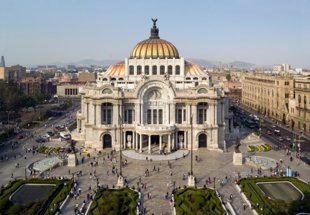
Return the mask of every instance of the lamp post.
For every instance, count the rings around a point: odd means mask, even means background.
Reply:
[[[215,183],[216,177],[213,178],[214,186],[214,191],[215,189]]]
[[[122,175],[122,148],[123,144],[122,131],[122,125],[123,121],[122,114],[121,114],[123,110],[123,90],[121,89],[120,111],[119,116],[120,133],[120,141],[119,139],[120,147],[120,173],[118,177],[118,179],[117,186],[119,187],[123,187],[124,185],[124,179]]]
[[[188,180],[188,186],[191,187],[195,187],[195,178],[193,174],[193,131],[192,118],[192,114],[190,119],[191,129],[191,165],[190,174]]]

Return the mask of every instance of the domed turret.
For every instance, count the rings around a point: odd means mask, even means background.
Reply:
[[[151,30],[151,35],[149,39],[143,41],[138,43],[132,50],[130,56],[130,58],[152,58],[156,59],[159,58],[163,59],[168,58],[179,58],[179,54],[178,51],[174,45],[166,40],[160,39],[159,34],[159,30],[156,26],[156,23],[157,19],[152,19],[153,21],[153,27]]]

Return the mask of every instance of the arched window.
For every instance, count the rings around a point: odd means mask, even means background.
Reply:
[[[102,81],[107,81],[107,78],[103,78]]]
[[[175,70],[176,75],[180,75],[180,66],[178,64],[176,67],[176,72]]]
[[[168,74],[171,75],[172,75],[172,66],[170,66],[172,65],[168,66]]]
[[[191,78],[190,77],[186,77],[186,80],[191,80]]]
[[[199,94],[203,94],[208,93],[207,89],[204,88],[200,88],[198,91]]]
[[[142,67],[141,66],[137,66],[137,75],[141,75],[142,71]]]
[[[145,75],[149,75],[149,66],[145,66],[145,72],[144,70]]]
[[[160,75],[164,75],[165,73],[165,66],[160,66]]]
[[[120,81],[125,80],[122,78],[117,79]]]
[[[304,102],[305,106],[307,104],[307,100],[305,95],[304,97]]]
[[[152,73],[153,75],[157,75],[157,67],[158,66],[154,65],[152,67]]]
[[[108,88],[105,89],[101,91],[103,92],[101,93],[106,94],[112,94],[112,90]]]
[[[198,77],[194,77],[193,80],[198,80]]]
[[[207,80],[207,78],[205,77],[203,77],[202,80]]]
[[[115,78],[111,78],[111,81],[115,81],[117,79]]]
[[[130,66],[129,69],[129,75],[134,75],[134,66]]]

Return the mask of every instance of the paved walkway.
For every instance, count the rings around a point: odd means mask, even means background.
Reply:
[[[187,184],[187,180],[183,180],[183,174],[187,174],[190,169],[190,157],[187,150],[185,158],[183,158],[183,151],[180,150],[168,155],[151,155],[153,161],[146,161],[145,157],[150,155],[146,154],[142,154],[142,160],[135,157],[138,153],[131,151],[123,151],[124,155],[124,159],[127,159],[127,164],[123,169],[123,175],[128,181],[130,187],[136,186],[140,176],[143,183],[147,183],[147,188],[142,190],[143,197],[143,205],[146,209],[148,215],[153,213],[157,215],[162,212],[165,214],[173,214],[168,199],[166,201],[164,197],[168,191],[170,196],[173,187],[182,187]],[[234,187],[233,181],[237,178],[238,172],[243,177],[250,175],[257,176],[255,169],[251,174],[251,167],[245,165],[241,166],[235,166],[232,164],[234,147],[229,147],[227,153],[218,152],[201,149],[193,152],[193,157],[198,156],[201,161],[193,163],[194,173],[197,179],[197,186],[202,188],[206,183],[206,179],[211,178],[212,182],[206,186],[214,187],[213,179],[216,178],[215,185],[220,194],[224,194],[223,200],[227,203],[230,193],[234,196],[232,201],[232,205],[236,210],[237,214],[251,214],[247,208],[244,212],[242,205],[243,201],[240,195]],[[59,167],[49,173],[52,176],[65,176],[70,177],[71,173],[82,170],[83,174],[78,180],[78,185],[82,190],[82,194],[79,199],[71,199],[62,212],[62,214],[73,214],[74,209],[76,202],[80,205],[86,198],[87,193],[92,193],[88,189],[90,184],[93,189],[96,185],[96,181],[90,178],[90,174],[96,170],[96,174],[99,178],[99,184],[111,187],[117,183],[117,178],[116,174],[112,175],[111,170],[113,165],[119,169],[119,153],[115,153],[115,159],[108,159],[108,154],[111,150],[106,148],[98,159],[99,165],[95,167],[90,167],[90,162],[93,161],[94,156],[97,157],[96,152],[92,152],[90,158],[87,158],[86,154],[77,155],[79,162],[84,155],[86,161],[76,167]],[[45,158],[43,154],[34,156],[27,152],[27,159],[18,156],[16,160],[11,158],[7,161],[0,162],[0,184],[4,185],[9,182],[12,171],[15,178],[24,178],[24,173],[25,167],[30,163],[36,160]],[[282,164],[284,169],[288,166],[300,173],[300,177],[305,180],[309,180],[310,176],[310,168],[295,159],[291,163],[284,151],[272,151],[255,153],[257,155],[269,157],[276,160],[283,159],[284,163]],[[245,158],[253,153],[248,153],[248,146],[242,142],[240,149]],[[233,180],[221,187],[220,182],[225,180],[226,176]],[[150,172],[150,176],[145,178],[145,171],[147,168]],[[15,162],[20,162],[21,168],[15,168]],[[161,158],[172,157],[169,161],[169,166],[167,161]],[[270,175],[270,171],[264,171],[262,175]],[[148,193],[150,193],[153,198],[147,199]],[[133,155],[127,157],[126,152]],[[175,160],[176,155],[180,158]],[[161,160],[156,160],[156,157]],[[109,169],[109,174],[106,173]]]
[[[163,161],[174,160],[179,159],[185,157],[189,154],[189,151],[187,150],[179,150],[175,152],[165,155],[144,154],[141,154],[135,151],[131,150],[124,150],[126,151],[122,151],[122,154],[127,157],[130,158],[138,160],[151,160],[152,158],[152,161]]]

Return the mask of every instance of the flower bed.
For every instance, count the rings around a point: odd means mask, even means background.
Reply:
[[[176,192],[174,196],[175,202],[175,206],[177,215],[194,214],[192,215],[205,214],[216,214],[221,215],[226,214],[226,213],[222,206],[220,201],[215,192],[216,191],[206,188],[199,188],[201,189],[193,188],[186,188],[180,190]]]
[[[127,188],[117,189],[110,189],[105,188],[98,190],[88,214],[93,215],[103,215],[107,214],[112,215],[132,215],[136,214],[137,203],[138,199],[138,193],[134,191]]]

